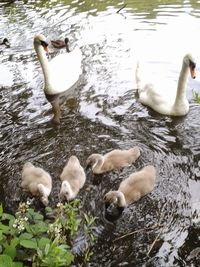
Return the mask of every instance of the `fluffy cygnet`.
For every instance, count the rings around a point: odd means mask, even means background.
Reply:
[[[86,176],[83,168],[80,164],[80,163],[77,157],[75,156],[71,156],[68,161],[62,172],[60,176],[60,178],[62,182],[60,193],[60,197],[63,198],[68,201],[74,199],[77,195],[79,191],[83,186],[86,180]]]
[[[27,191],[31,193],[34,196],[39,196],[42,203],[46,206],[48,205],[48,198],[50,194],[52,187],[52,179],[49,173],[39,167],[35,167],[31,162],[28,162],[24,164],[22,172],[22,179],[21,186],[23,189],[23,191]]]
[[[151,192],[153,189],[155,185],[156,175],[156,170],[154,166],[150,165],[148,165],[139,171],[131,174],[129,177],[121,182],[117,191],[109,191],[109,192],[105,194],[104,198],[106,209],[106,218],[110,220],[115,220],[120,217],[125,207],[130,204],[138,200],[145,195]],[[110,204],[115,206],[117,210],[113,216],[110,208]]]
[[[123,167],[128,166],[136,161],[140,155],[140,150],[138,146],[136,146],[130,149],[126,150],[124,150],[116,149],[111,151],[104,155],[98,154],[93,154],[88,157],[86,161],[87,166],[91,166],[93,174],[99,174],[110,171],[122,168]]]

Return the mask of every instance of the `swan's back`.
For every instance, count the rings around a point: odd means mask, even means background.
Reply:
[[[141,66],[141,62],[138,62],[136,69],[135,76],[138,90],[139,100],[141,103],[150,107],[159,113],[165,115],[179,116],[183,116],[187,114],[189,110],[189,104],[186,95],[186,83],[189,72],[190,69],[191,78],[195,78],[195,70],[196,64],[194,59],[190,54],[186,54],[183,59],[179,77],[175,79],[169,75],[167,75],[167,68],[162,71],[158,70],[154,76],[152,70],[152,69],[145,70],[144,66]],[[151,74],[151,77],[148,75]]]
[[[131,200],[131,198],[135,193],[139,193],[141,197],[152,191],[155,185],[156,175],[156,170],[154,166],[150,165],[148,165],[139,171],[132,174],[129,177],[123,181],[121,183],[118,190],[124,193],[124,195],[130,197]]]
[[[29,191],[34,195],[38,193],[38,184],[41,184],[47,188],[51,191],[52,185],[52,179],[49,173],[47,172],[43,169],[39,167],[35,167],[32,163],[28,162],[24,164],[22,172],[22,182],[21,184],[22,188],[23,188]]]
[[[73,86],[78,80],[82,72],[81,64],[82,58],[81,50],[77,47],[74,50],[68,53],[64,53],[60,54],[54,58],[49,62],[50,72],[50,77],[51,85],[54,89],[54,91],[56,91],[61,92],[66,90]]]
[[[71,156],[63,170],[60,176],[61,181],[65,181],[66,179],[70,184],[77,183],[81,188],[85,182],[86,178],[86,176],[84,170],[79,161],[77,157],[75,156]]]
[[[119,168],[127,166],[132,163],[139,157],[140,153],[139,148],[137,147],[127,150],[123,150],[117,149],[111,151],[106,154],[105,153],[104,160],[104,165],[109,164],[113,166],[113,168]]]
[[[177,80],[173,80],[173,78],[166,75],[167,70],[165,69],[159,72],[157,72],[154,70],[149,70],[149,66],[147,66],[143,63],[142,62],[138,62],[135,75],[136,79],[137,87],[139,95],[139,99],[145,102],[145,95],[147,99],[149,102],[149,98],[151,98],[159,104],[162,99],[165,99],[165,103],[167,101],[174,101],[176,94]]]

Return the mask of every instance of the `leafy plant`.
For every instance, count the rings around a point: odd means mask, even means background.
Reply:
[[[30,207],[30,203],[20,203],[18,210],[15,215],[4,213],[2,205],[0,205],[0,266],[9,267],[20,267],[32,264],[33,267],[50,267],[69,266],[74,260],[76,256],[72,253],[71,246],[72,242],[71,241],[76,235],[82,222],[86,234],[90,244],[92,246],[95,240],[93,232],[93,226],[95,219],[84,214],[83,221],[80,217],[79,210],[80,200],[74,200],[73,202],[63,205],[60,202],[56,209],[46,208],[46,214],[53,214],[53,221],[49,219],[44,219],[43,215],[31,208]],[[91,255],[90,246],[84,253],[84,261],[88,261]]]
[[[196,103],[200,104],[200,97],[196,91],[192,90],[192,94]]]

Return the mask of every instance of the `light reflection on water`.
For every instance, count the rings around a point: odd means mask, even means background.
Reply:
[[[51,199],[51,205],[55,205],[60,186],[59,175],[66,161],[71,154],[76,154],[85,168],[85,158],[92,152],[106,152],[114,148],[127,148],[138,144],[142,151],[141,157],[135,165],[121,171],[108,174],[99,179],[88,174],[87,185],[92,185],[90,194],[81,191],[80,195],[84,210],[99,218],[98,224],[99,236],[92,263],[101,266],[115,266],[119,264],[136,264],[141,267],[146,261],[146,266],[181,266],[187,255],[179,255],[178,251],[190,234],[188,229],[191,224],[194,203],[200,203],[193,184],[199,185],[199,119],[200,106],[194,103],[191,92],[193,88],[200,93],[200,85],[199,64],[197,64],[198,75],[196,81],[188,80],[187,93],[190,103],[190,113],[184,118],[172,118],[159,115],[138,103],[134,78],[134,65],[139,57],[154,74],[159,74],[158,78],[165,76],[176,84],[180,63],[185,52],[190,51],[196,55],[199,63],[199,41],[198,37],[200,9],[191,5],[189,1],[184,4],[159,4],[155,1],[136,1],[132,0],[120,13],[116,13],[123,4],[116,1],[73,1],[70,6],[70,1],[32,1],[24,4],[22,0],[8,4],[6,8],[0,7],[0,37],[7,36],[12,45],[10,49],[0,48],[1,75],[0,80],[0,103],[1,125],[0,141],[2,146],[0,157],[2,194],[1,199],[9,210],[14,210],[20,198],[21,192],[19,188],[22,163],[28,159],[45,168],[53,175],[54,183]],[[47,102],[41,89],[43,78],[32,44],[33,35],[40,31],[50,39],[69,36],[71,48],[77,43],[83,51],[83,75],[79,88],[79,95],[72,109],[68,103],[64,108],[61,126],[57,128],[48,123],[51,117],[50,106]],[[103,210],[102,195],[112,188],[117,188],[120,181],[131,173],[149,163],[154,163],[157,169],[157,181],[155,190],[148,196],[127,208],[119,222],[112,227],[103,220]],[[133,235],[113,244],[112,240],[125,234],[140,229],[151,227],[157,224],[156,230]],[[159,233],[159,238],[149,256],[147,257],[150,247]],[[14,200],[10,200],[11,192],[14,192]]]

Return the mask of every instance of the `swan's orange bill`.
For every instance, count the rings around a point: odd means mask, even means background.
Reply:
[[[196,77],[196,69],[194,67],[190,66],[190,70],[191,76],[194,80]]]
[[[49,51],[48,46],[43,46],[45,51],[47,52],[45,53],[49,53]]]

